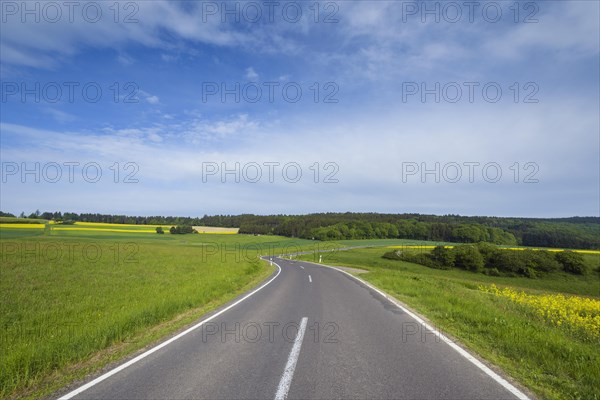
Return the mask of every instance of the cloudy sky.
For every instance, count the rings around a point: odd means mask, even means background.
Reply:
[[[600,186],[599,3],[595,1],[481,2],[322,1],[300,2],[154,2],[1,2],[0,71],[2,81],[0,130],[2,171],[1,210],[6,212],[65,211],[148,215],[259,214],[343,211],[410,212],[445,214],[549,217],[599,214]]]

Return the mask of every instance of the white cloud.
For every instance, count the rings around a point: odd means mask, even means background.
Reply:
[[[124,66],[128,66],[132,65],[135,61],[134,58],[126,54],[123,53],[118,55],[117,60],[120,64]]]
[[[57,109],[55,108],[47,108],[43,109],[44,112],[51,115],[57,122],[61,123],[65,123],[75,121],[77,118],[73,115]]]
[[[585,1],[571,1],[563,2],[544,3],[539,15],[536,15],[538,23],[523,23],[499,37],[490,37],[485,45],[491,54],[496,57],[515,58],[527,56],[531,50],[549,50],[553,52],[555,57],[572,58],[578,58],[584,56],[597,55],[600,50],[600,22],[598,18],[600,3]]]
[[[257,82],[259,78],[259,76],[252,67],[248,67],[245,72],[246,72],[245,76],[249,81],[253,82]]]
[[[149,95],[146,99],[147,102],[154,105],[157,104],[159,104],[159,97],[154,95],[150,96]]]
[[[137,91],[137,94],[141,97],[148,103],[154,105],[160,104],[160,100],[158,96],[154,95],[151,94],[141,89]]]

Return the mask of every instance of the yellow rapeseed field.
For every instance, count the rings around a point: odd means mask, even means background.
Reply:
[[[37,224],[17,223],[10,223],[6,224],[0,223],[0,229],[10,228],[27,229],[41,229],[45,228],[45,224]]]
[[[517,247],[498,247],[498,249],[503,250],[512,250],[516,251],[531,250],[546,250],[552,252],[561,252],[566,250],[564,249],[555,249],[551,248],[543,249],[539,248]],[[432,249],[436,247],[432,245],[393,245],[391,246],[387,246],[387,248],[398,249]],[[600,254],[600,251],[596,250],[569,250],[577,253],[588,254]],[[445,248],[453,248],[454,246],[450,245],[446,245]]]
[[[566,296],[559,294],[532,295],[521,291],[517,291],[508,287],[500,289],[493,284],[490,286],[479,285],[479,289],[485,292],[509,299],[515,303],[523,305],[531,309],[541,318],[552,325],[568,329],[582,332],[587,336],[591,338],[600,339],[600,300],[578,296]]]
[[[394,245],[390,246],[387,246],[387,248],[398,249],[432,249],[436,247],[437,246],[431,245]],[[445,246],[443,247],[450,248],[455,247],[453,246]]]
[[[89,227],[91,228],[83,227],[77,227],[73,228],[69,227],[53,227],[52,230],[59,231],[63,230],[64,231],[94,231],[105,232],[128,233],[156,233],[156,231],[154,230],[139,229],[135,230],[131,229],[115,229],[107,228]]]

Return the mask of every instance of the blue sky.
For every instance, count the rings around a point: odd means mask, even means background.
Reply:
[[[115,15],[114,2],[75,2],[71,11],[61,2],[21,2],[3,1],[0,39],[2,92],[0,125],[2,170],[1,211],[14,213],[52,210],[150,215],[186,215],[256,213],[298,213],[335,211],[411,212],[445,214],[552,217],[599,214],[600,167],[599,2],[590,1],[491,2],[479,2],[473,11],[461,2],[339,1],[307,2],[121,2]],[[222,88],[231,91],[223,99]],[[222,175],[223,168],[235,171]]]

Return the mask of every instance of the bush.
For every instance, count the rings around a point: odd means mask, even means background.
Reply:
[[[156,229],[156,233],[159,234],[164,234],[164,231],[162,227],[157,227]]]
[[[183,225],[179,226],[178,224],[178,226],[170,228],[170,233],[173,234],[180,234],[197,233],[193,228],[192,226],[187,225]]]
[[[498,247],[495,245],[491,243],[485,242],[480,242],[477,244],[477,248],[484,259],[484,264],[488,267],[493,267],[492,263],[491,265],[491,260],[494,254],[494,253],[498,251]]]
[[[455,257],[455,261],[454,265],[459,268],[472,271],[477,272],[481,271],[484,267],[484,259],[476,246],[470,245],[461,245],[454,247],[453,252]]]
[[[559,271],[561,267],[560,263],[556,259],[553,254],[545,250],[523,250],[522,255],[526,268],[530,268],[537,272],[552,272]]]
[[[555,254],[556,261],[562,265],[562,269],[567,272],[574,274],[582,275],[587,273],[587,265],[585,264],[583,256],[581,254],[570,251],[563,251]]]
[[[525,270],[525,265],[522,258],[519,253],[519,251],[507,250],[503,250],[499,249],[492,253],[488,259],[487,265],[492,268],[496,268],[500,271],[506,272],[511,274],[515,274],[520,273]]]
[[[437,264],[444,267],[444,269],[449,269],[453,267],[455,262],[455,258],[454,254],[451,249],[447,248],[443,246],[436,246],[431,252],[430,256],[431,260]]]

